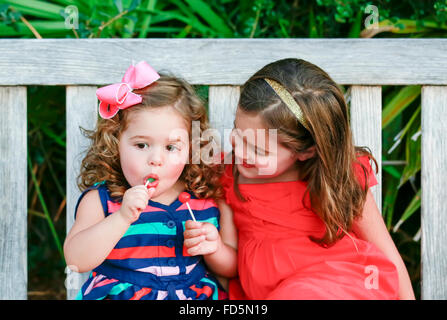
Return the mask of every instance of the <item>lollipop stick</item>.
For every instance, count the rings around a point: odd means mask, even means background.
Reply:
[[[195,217],[192,211],[188,202],[186,202],[186,204],[189,210],[190,214],[194,221],[196,221]]]

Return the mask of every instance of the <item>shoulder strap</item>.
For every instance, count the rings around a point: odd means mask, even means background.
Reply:
[[[104,180],[101,182],[96,183],[92,186],[91,186],[83,191],[79,198],[75,207],[74,216],[75,220],[76,218],[77,210],[81,200],[90,190],[98,190],[105,217],[108,215],[108,207],[107,202],[109,197],[107,188]]]

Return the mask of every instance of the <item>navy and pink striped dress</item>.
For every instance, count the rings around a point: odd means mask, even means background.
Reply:
[[[184,239],[183,235],[185,222],[191,219],[187,206],[177,199],[170,205],[166,205],[150,200],[146,208],[140,215],[139,219],[132,224],[110,253],[104,262],[93,270],[88,279],[81,289],[76,299],[88,300],[97,299],[107,299],[130,300],[140,299],[157,300],[169,300],[185,299],[202,300],[209,299],[216,300],[226,297],[214,276],[207,271],[202,256],[190,256],[183,245]],[[197,221],[213,223],[219,230],[219,211],[214,201],[210,199],[198,199],[191,193],[190,205]],[[121,203],[111,197],[104,181],[87,189],[81,194],[76,207],[75,214],[80,201],[87,192],[93,189],[98,189],[105,216],[112,214],[120,208]]]

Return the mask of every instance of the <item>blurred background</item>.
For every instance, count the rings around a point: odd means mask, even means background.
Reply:
[[[48,1],[26,0],[0,0],[0,38],[372,38],[438,38],[447,36],[447,0],[379,0],[375,1],[353,0],[318,0],[314,1],[232,0],[56,0]],[[65,264],[62,247],[66,232],[65,225],[66,210],[65,185],[66,144],[65,137],[65,87],[49,86],[28,86],[28,94],[28,268],[28,299],[65,299]],[[383,86],[382,141],[382,156],[383,172],[383,202],[382,211],[385,222],[407,266],[417,298],[420,298],[420,205],[421,185],[420,181],[421,159],[421,86]],[[378,15],[378,28],[367,28],[372,13]],[[199,92],[205,100],[208,95],[206,87],[198,87]],[[347,100],[349,96],[348,87],[343,87]],[[66,28],[67,20],[72,27]]]

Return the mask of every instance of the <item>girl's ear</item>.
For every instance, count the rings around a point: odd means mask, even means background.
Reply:
[[[298,153],[297,156],[298,160],[300,161],[304,161],[314,157],[315,155],[316,149],[315,151],[316,146],[315,145],[311,147],[310,147],[304,151]]]

